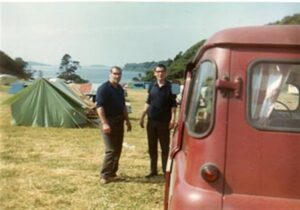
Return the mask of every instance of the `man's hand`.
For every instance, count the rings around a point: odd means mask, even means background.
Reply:
[[[144,119],[147,113],[147,111],[149,108],[149,104],[145,103],[143,112],[142,113],[139,123],[141,128],[144,128]]]
[[[175,120],[171,120],[169,124],[169,129],[173,129],[174,128],[176,124]]]
[[[128,121],[130,120],[126,121],[127,131],[128,132],[132,130],[132,127],[130,121]]]
[[[109,134],[111,131],[110,125],[106,123],[103,123],[102,125],[102,129],[104,133]]]
[[[139,122],[141,128],[144,128],[144,118],[142,117]]]

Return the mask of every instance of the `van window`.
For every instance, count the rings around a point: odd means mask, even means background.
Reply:
[[[198,136],[207,133],[212,124],[213,117],[214,99],[214,88],[216,71],[213,64],[209,61],[204,61],[197,70],[194,78],[193,79],[192,87],[192,91],[189,97],[189,106],[187,116],[187,126],[191,132]]]
[[[299,106],[300,70],[300,64],[290,63],[260,62],[253,65],[250,70],[250,89],[248,109],[250,109],[250,122],[257,128],[270,130],[295,131],[300,131],[300,110]]]

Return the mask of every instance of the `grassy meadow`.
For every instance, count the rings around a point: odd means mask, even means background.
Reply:
[[[162,176],[149,180],[143,178],[149,171],[149,159],[147,150],[146,135],[145,129],[141,129],[138,124],[139,119],[146,97],[146,91],[129,89],[127,99],[131,103],[133,112],[130,116],[133,130],[125,134],[123,151],[120,161],[119,175],[126,180],[102,185],[99,181],[99,171],[104,155],[104,146],[98,128],[79,128],[75,129],[53,128],[13,127],[10,123],[11,118],[9,106],[0,106],[0,161],[0,209],[6,210],[11,209],[50,209],[106,210],[150,210],[163,209],[163,202],[164,180]],[[0,93],[1,102],[9,96],[2,87]],[[161,167],[159,158],[158,164],[159,170]]]

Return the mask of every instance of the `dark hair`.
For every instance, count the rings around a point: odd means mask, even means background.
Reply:
[[[112,66],[110,70],[111,73],[112,71],[112,69],[116,69],[121,72],[122,72],[122,69],[118,66]]]
[[[162,68],[166,71],[167,69],[165,65],[163,64],[159,64],[157,65],[156,66],[154,69],[155,71],[157,67]]]

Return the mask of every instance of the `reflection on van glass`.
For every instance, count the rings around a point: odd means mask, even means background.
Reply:
[[[193,91],[190,96],[192,101],[196,103],[190,103],[188,118],[187,122],[189,127],[191,131],[201,134],[207,131],[212,123],[213,103],[214,78],[215,72],[213,65],[209,62],[204,62],[197,71],[196,76],[193,83]]]
[[[251,87],[251,98],[250,113],[251,121],[258,126],[264,128],[282,128],[285,130],[294,129],[300,129],[299,87],[300,89],[300,65],[291,64],[265,63],[262,63],[255,65],[251,72],[251,78],[252,82]]]

